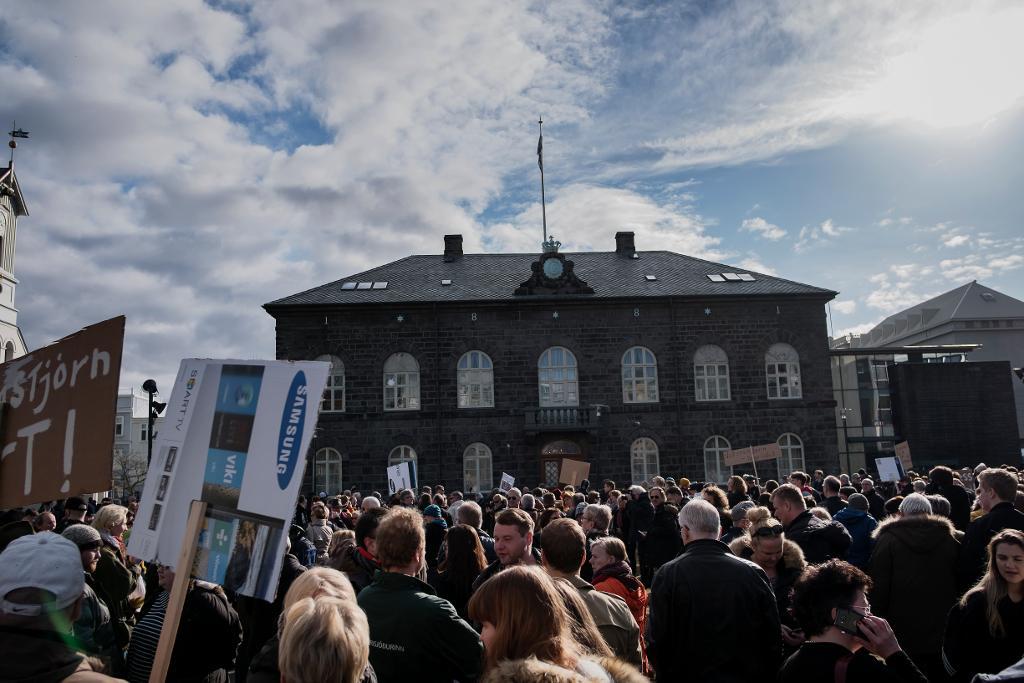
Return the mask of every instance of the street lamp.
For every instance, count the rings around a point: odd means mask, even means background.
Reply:
[[[155,380],[148,379],[143,383],[142,388],[148,395],[148,403],[147,460],[147,466],[151,463],[152,455],[154,419],[166,408],[166,403],[155,402],[153,398],[154,394],[159,393]]]

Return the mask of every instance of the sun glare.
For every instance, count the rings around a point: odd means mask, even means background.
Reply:
[[[847,115],[915,121],[939,128],[985,123],[997,114],[1014,106],[1024,95],[1024,80],[1019,72],[1024,60],[1024,8],[1018,7],[994,14],[962,14],[944,19],[915,35],[908,36],[908,50],[887,60],[882,67],[880,77],[863,89],[845,96],[842,108]]]

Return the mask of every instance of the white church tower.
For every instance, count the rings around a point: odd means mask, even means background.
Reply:
[[[18,312],[15,306],[15,293],[18,282],[14,273],[16,239],[18,218],[29,214],[14,169],[13,151],[16,147],[15,137],[28,137],[26,132],[18,130],[11,132],[10,146],[12,151],[11,159],[7,167],[0,166],[0,358],[4,361],[24,355],[27,349],[17,321]]]

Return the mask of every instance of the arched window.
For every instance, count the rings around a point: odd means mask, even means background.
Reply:
[[[724,484],[732,473],[732,468],[725,465],[723,461],[724,453],[732,448],[729,442],[725,437],[716,435],[707,439],[704,444],[703,450],[705,469],[705,481]]]
[[[388,457],[388,467],[393,466],[405,462],[417,463],[417,455],[415,451],[411,446],[405,445],[400,445],[391,450]]]
[[[383,373],[383,383],[384,411],[418,410],[420,406],[420,376],[419,365],[415,358],[410,354],[402,352],[391,355],[384,364]]]
[[[14,358],[15,347],[12,341],[8,341],[4,348],[4,362],[8,361]]]
[[[478,442],[468,446],[464,452],[463,460],[464,482],[464,492],[473,492],[490,491],[493,487],[492,452],[488,446]]]
[[[778,343],[771,346],[765,356],[767,384],[767,394],[769,399],[790,398],[798,398],[802,396],[800,376],[799,356],[795,349],[788,344]]]
[[[490,357],[482,351],[473,350],[466,353],[459,359],[457,375],[458,408],[471,408],[494,407],[493,392],[494,388],[493,367]]]
[[[579,406],[578,387],[577,362],[573,353],[565,348],[556,346],[548,349],[542,354],[538,362],[539,403],[541,407],[574,406]]]
[[[345,366],[339,357],[328,355],[322,355],[315,360],[332,363],[321,403],[321,412],[345,412]]]
[[[713,345],[706,345],[699,348],[694,355],[695,397],[697,401],[722,401],[730,399],[729,373],[728,357],[720,347]]]
[[[804,454],[804,450],[802,441],[796,434],[790,433],[784,433],[779,438],[777,442],[780,447],[782,455],[779,462],[779,476],[787,476],[791,473],[798,470],[805,471]]]
[[[651,438],[643,437],[635,440],[631,446],[631,475],[633,484],[641,484],[649,481],[654,477],[659,475],[659,451],[656,443]]]
[[[318,450],[315,457],[314,474],[315,480],[313,484],[314,491],[324,491],[331,495],[342,492],[342,463],[341,454],[334,448],[326,447]]]
[[[656,357],[649,349],[638,346],[626,351],[622,358],[622,366],[623,402],[628,403],[653,403],[658,402],[658,385]]]

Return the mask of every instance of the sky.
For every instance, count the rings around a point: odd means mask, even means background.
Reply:
[[[568,250],[613,250],[615,231],[632,230],[639,250],[670,250],[836,290],[829,321],[834,335],[868,330],[885,316],[972,280],[1024,300],[1024,166],[1024,5],[1018,2],[797,0],[748,2],[377,0],[179,0],[157,3],[5,0],[0,18],[0,118],[32,132],[17,150],[16,171],[31,214],[19,221],[17,262],[19,322],[31,350],[96,321],[127,315],[121,384],[126,390],[153,376],[167,396],[181,357],[274,358],[274,323],[261,304],[409,255],[442,252],[444,234],[461,233],[470,252],[537,252],[541,238],[536,120],[543,115],[548,227]]]

